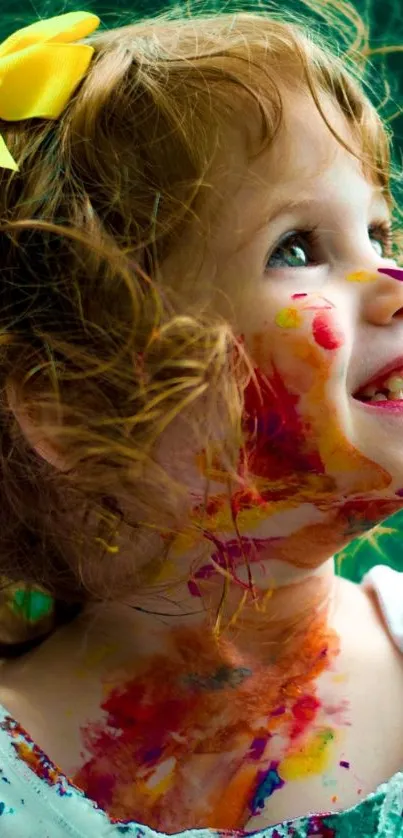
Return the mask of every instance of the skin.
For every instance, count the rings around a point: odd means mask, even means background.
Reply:
[[[389,219],[388,206],[378,187],[365,177],[357,160],[338,144],[307,97],[289,93],[285,99],[284,124],[269,154],[251,164],[234,137],[225,185],[227,199],[211,225],[208,250],[199,253],[198,231],[192,231],[163,269],[168,283],[185,269],[189,296],[198,288],[213,296],[213,306],[231,320],[253,360],[255,375],[245,394],[244,441],[236,468],[242,481],[230,483],[222,462],[216,461],[207,506],[203,503],[207,469],[202,450],[182,442],[192,438],[184,419],[161,443],[157,456],[172,476],[187,484],[189,520],[175,533],[152,536],[169,547],[165,561],[142,596],[128,600],[142,612],[123,608],[87,615],[39,648],[24,669],[10,665],[4,675],[2,700],[53,758],[114,817],[133,818],[168,832],[197,826],[256,829],[308,811],[350,806],[399,767],[403,733],[398,715],[403,677],[401,663],[366,592],[335,578],[331,553],[400,507],[403,466],[400,442],[401,420],[366,411],[351,397],[359,385],[396,356],[403,333],[403,284],[376,271],[393,263],[368,231],[372,225]],[[317,265],[304,264],[304,239],[298,242],[300,267],[290,267],[278,242],[288,231],[318,226]],[[330,121],[347,142],[353,142],[338,110],[324,101]],[[34,707],[47,707],[46,730],[33,716],[22,697],[29,694]],[[130,557],[133,547],[121,537],[121,556]],[[66,695],[74,710],[71,723],[66,721]],[[87,658],[77,647],[85,632]],[[354,764],[354,782],[341,763]],[[388,707],[384,721],[378,718],[379,709]],[[362,271],[368,282],[352,281]],[[57,733],[63,718],[64,737]]]
[[[241,146],[231,160],[226,199],[212,224],[207,258],[188,283],[192,295],[197,285],[215,294],[213,303],[235,326],[252,358],[256,379],[247,388],[245,402],[245,449],[240,453],[238,468],[253,496],[233,484],[228,498],[228,474],[216,464],[210,484],[211,512],[202,505],[206,473],[202,461],[184,457],[181,442],[187,429],[182,427],[177,437],[171,433],[159,454],[168,471],[187,484],[193,497],[200,498],[200,507],[193,507],[190,518],[198,523],[203,536],[194,536],[192,527],[173,544],[174,563],[187,576],[193,557],[198,543],[208,536],[228,544],[234,537],[234,516],[239,537],[256,542],[260,564],[270,561],[259,574],[258,589],[267,590],[298,579],[301,569],[316,571],[341,546],[401,506],[399,491],[403,465],[399,442],[399,422],[364,409],[351,395],[379,369],[396,357],[403,326],[403,285],[397,281],[377,273],[377,269],[394,265],[378,232],[369,228],[389,221],[388,205],[379,187],[366,179],[359,162],[334,139],[309,98],[287,92],[283,129],[267,156],[247,168]],[[302,233],[292,253],[298,267],[290,267],[290,252],[277,244],[289,231],[309,229],[318,226],[314,253]],[[175,269],[179,275],[199,263],[195,236],[175,256]],[[354,147],[353,139],[336,107],[324,100],[325,113],[342,138]],[[361,271],[370,281],[351,281]],[[169,262],[166,268],[167,281],[174,281]]]

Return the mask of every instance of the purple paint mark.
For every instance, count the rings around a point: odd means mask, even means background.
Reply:
[[[195,597],[201,597],[201,593],[199,587],[194,583],[192,579],[191,578],[188,582],[188,589],[190,594]]]
[[[381,268],[383,269],[378,269],[378,273],[384,274],[398,281],[402,281],[403,283],[403,269],[401,268]]]
[[[284,714],[286,710],[286,709],[285,705],[281,705],[270,713],[271,718],[272,717],[276,717]]]
[[[144,761],[147,763],[153,763],[161,756],[162,752],[162,748],[160,747],[156,747],[152,749],[149,749],[151,750],[145,752],[144,757]]]
[[[260,737],[256,738],[252,741],[251,746],[249,752],[249,756],[253,759],[257,760],[261,757],[265,749],[267,742],[270,737],[270,735],[266,738]]]
[[[342,767],[348,769],[350,768],[350,763],[347,761],[342,760],[342,761],[339,762],[340,767]]]
[[[198,584],[198,580],[207,580],[217,575],[218,571],[215,565],[227,569],[232,575],[233,581],[245,589],[248,589],[248,583],[243,582],[237,577],[236,570],[238,567],[245,568],[245,556],[249,563],[259,562],[262,553],[268,550],[270,544],[280,539],[275,538],[269,539],[254,539],[242,536],[240,539],[233,539],[220,543],[211,533],[205,532],[205,537],[211,541],[215,545],[216,549],[212,554],[212,558],[215,564],[206,564],[199,568],[193,575],[192,579],[188,581],[188,590],[192,596],[201,597],[201,592]]]
[[[403,488],[399,489],[394,493],[399,497],[403,497]]]

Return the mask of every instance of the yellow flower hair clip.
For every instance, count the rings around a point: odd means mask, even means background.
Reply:
[[[57,119],[60,115],[89,67],[95,49],[88,45],[71,43],[87,36],[99,26],[100,20],[95,14],[84,12],[70,12],[65,14],[36,22],[15,32],[0,45],[0,118],[9,121],[19,121],[31,118],[40,118]],[[0,135],[0,167],[16,171],[20,170],[6,145],[4,140]]]

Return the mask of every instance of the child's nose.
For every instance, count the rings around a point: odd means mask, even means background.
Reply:
[[[396,318],[403,319],[403,270],[395,266],[394,267],[378,269],[377,275],[380,277],[367,285],[367,294],[364,295],[363,312],[365,319],[373,325],[382,326],[386,326],[392,323]]]

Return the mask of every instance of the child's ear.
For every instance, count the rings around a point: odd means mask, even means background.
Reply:
[[[22,433],[29,445],[39,456],[56,469],[60,471],[64,471],[68,468],[66,458],[61,449],[49,433],[47,434],[45,429],[51,427],[54,422],[50,416],[43,415],[36,420],[31,417],[26,407],[18,397],[16,388],[12,385],[7,385],[6,389],[8,405],[16,420]]]

